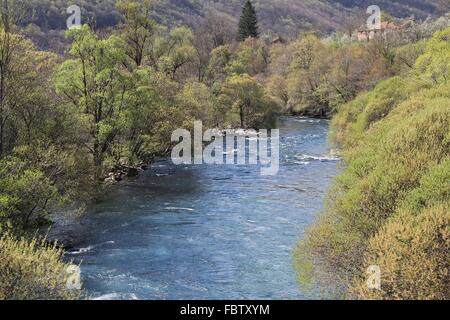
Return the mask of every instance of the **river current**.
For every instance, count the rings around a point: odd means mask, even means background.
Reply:
[[[332,178],[337,174],[339,159],[331,155],[327,145],[328,121],[315,119],[286,117],[280,119],[280,170],[276,176],[262,176],[259,166],[210,165],[176,166],[167,161],[158,161],[137,179],[124,182],[113,188],[104,201],[91,208],[81,223],[81,242],[67,256],[81,263],[83,284],[90,297],[100,299],[314,299],[318,290],[303,292],[297,282],[293,259],[293,250],[305,231],[316,219],[322,208],[325,195]]]

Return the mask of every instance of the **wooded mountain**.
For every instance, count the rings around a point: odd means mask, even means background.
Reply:
[[[370,0],[253,0],[254,4],[258,13],[261,33],[272,32],[279,34],[295,36],[299,30],[310,30],[327,32],[342,28],[346,21],[353,20],[357,18],[364,20],[366,16],[365,9],[374,2]],[[96,28],[102,28],[115,25],[120,21],[121,16],[115,9],[115,0],[26,0],[16,0],[24,3],[27,9],[27,14],[23,19],[24,26],[32,23],[44,30],[56,30],[64,28],[67,15],[65,11],[70,4],[76,3],[81,6],[84,12],[84,20],[95,24]],[[218,15],[236,24],[238,20],[244,0],[157,0],[155,7],[155,17],[159,22],[170,26],[185,24],[195,28],[202,22],[203,18],[211,14]],[[409,17],[413,15],[419,19],[424,19],[430,15],[435,16],[450,9],[450,0],[377,0],[376,2],[383,10],[396,17]]]

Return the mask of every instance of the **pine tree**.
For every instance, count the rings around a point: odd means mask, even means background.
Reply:
[[[240,41],[243,41],[249,37],[253,37],[255,38],[259,36],[258,29],[258,23],[257,18],[256,11],[252,4],[250,0],[247,0],[243,8],[239,24],[239,32],[238,36]]]

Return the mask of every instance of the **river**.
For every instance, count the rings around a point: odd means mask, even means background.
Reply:
[[[217,166],[211,165],[175,166],[167,161],[159,161],[137,179],[127,181],[114,188],[103,202],[91,208],[81,223],[81,243],[67,255],[81,263],[83,283],[90,297],[102,299],[308,299],[317,297],[315,292],[302,292],[297,282],[293,262],[293,250],[305,231],[314,221],[322,207],[327,188],[338,170],[338,159],[331,156],[327,144],[328,120],[286,117],[280,119],[280,170],[276,176],[262,176],[257,166]]]

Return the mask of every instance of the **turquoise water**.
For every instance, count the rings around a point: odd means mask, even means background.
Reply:
[[[85,288],[92,298],[107,299],[306,299],[316,297],[310,292],[302,292],[297,283],[293,263],[293,249],[322,208],[324,196],[330,181],[337,173],[338,159],[331,156],[326,141],[329,123],[325,120],[297,118],[281,118],[280,123],[280,172],[275,176],[261,176],[259,168],[254,166],[215,166],[211,165],[175,166],[166,161],[155,162],[150,169],[138,178],[115,187],[103,203],[95,206],[82,222],[81,243],[68,256],[82,262],[82,275]]]

